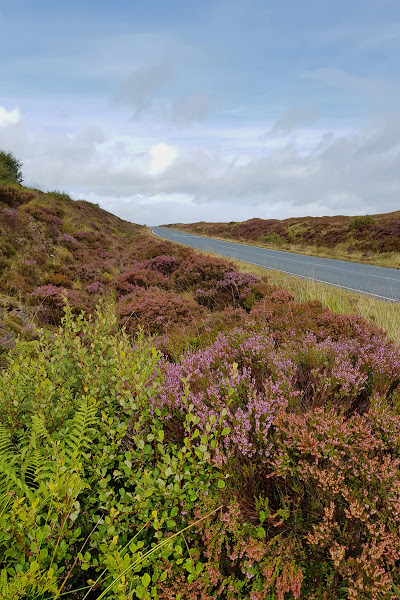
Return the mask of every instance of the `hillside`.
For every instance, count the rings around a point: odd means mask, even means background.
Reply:
[[[384,331],[359,316],[334,313],[318,301],[298,302],[290,292],[273,285],[266,275],[241,272],[232,262],[194,252],[188,248],[155,238],[146,228],[123,221],[86,201],[73,201],[65,194],[26,189],[17,183],[0,186],[0,363],[0,599],[17,600],[24,598],[94,600],[295,600],[394,600],[400,588],[400,440],[400,354],[398,344],[388,339]]]
[[[0,341],[12,343],[16,334],[22,334],[28,338],[34,335],[36,324],[49,327],[58,325],[63,314],[64,296],[75,314],[81,311],[91,315],[99,299],[106,297],[113,303],[120,322],[135,333],[139,324],[146,332],[161,337],[168,330],[171,337],[174,328],[185,328],[193,334],[212,327],[213,312],[231,304],[239,306],[249,293],[253,300],[247,299],[249,308],[269,288],[257,277],[237,274],[237,268],[227,261],[199,256],[193,250],[155,239],[146,227],[126,222],[86,201],[74,201],[66,194],[55,192],[46,193],[14,185],[0,185]],[[165,338],[163,349],[170,344]]]
[[[283,220],[270,219],[272,220],[254,219],[243,222],[216,223],[204,222],[189,224],[170,224],[165,226],[194,234],[250,243],[272,248],[350,260],[400,268],[400,211],[390,213],[350,217],[346,216],[290,218]]]
[[[96,286],[101,290],[103,285],[132,260],[136,253],[132,248],[133,243],[138,243],[145,228],[124,221],[86,201],[74,201],[66,194],[57,192],[45,193],[39,190],[29,189],[17,184],[0,185],[0,328],[20,333],[33,325],[31,316],[35,314],[35,322],[47,323],[57,322],[56,306],[51,309],[51,298],[55,306],[57,291],[64,290],[74,306],[83,308],[93,306]]]

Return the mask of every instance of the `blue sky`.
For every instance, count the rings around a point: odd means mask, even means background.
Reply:
[[[179,0],[115,1],[71,0],[67,3],[24,0],[0,0],[0,147],[11,151],[24,162],[25,183],[45,189],[63,189],[76,198],[84,197],[131,221],[150,224],[204,220],[241,220],[254,217],[283,218],[292,216],[375,213],[397,210],[400,187],[400,89],[398,59],[400,52],[400,3],[396,0],[323,0],[269,0],[183,2]]]

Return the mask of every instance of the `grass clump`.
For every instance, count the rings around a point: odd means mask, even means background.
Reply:
[[[67,193],[63,191],[57,190],[51,190],[53,191],[48,191],[48,194],[55,198],[55,199],[60,201],[69,203],[73,202],[73,200],[71,196]]]

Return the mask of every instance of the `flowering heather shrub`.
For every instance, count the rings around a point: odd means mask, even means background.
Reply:
[[[70,249],[74,249],[80,246],[81,245],[76,238],[71,235],[67,233],[63,233],[61,237],[61,243],[65,245],[66,247]]]
[[[87,294],[98,294],[102,295],[104,292],[105,288],[104,284],[98,281],[96,281],[86,286],[85,290]]]
[[[140,267],[141,266],[139,262],[133,269],[126,271],[112,280],[110,284],[112,288],[116,289],[119,294],[122,295],[128,294],[135,290],[138,287],[147,289],[148,288],[154,286],[166,287],[167,283],[167,278],[157,271]]]
[[[16,208],[31,201],[35,196],[33,193],[21,190],[12,186],[4,185],[0,185],[0,202],[12,208]]]
[[[244,306],[246,300],[260,280],[256,275],[248,274],[233,271],[224,273],[221,279],[217,281],[214,287],[209,289],[197,289],[193,298],[200,304],[212,309],[220,309],[229,305],[238,306]]]
[[[181,364],[159,363],[166,380],[153,404],[153,410],[167,407],[169,413],[167,430],[174,440],[178,436],[186,404],[191,404],[204,435],[213,430],[202,426],[224,415],[222,427],[230,431],[212,460],[230,475],[226,509],[223,517],[201,529],[208,566],[201,585],[208,597],[241,598],[284,598],[290,591],[294,598],[338,598],[340,586],[348,589],[348,599],[392,598],[392,582],[399,586],[400,535],[397,523],[400,516],[400,423],[397,387],[400,380],[400,357],[396,348],[375,330],[350,320],[351,337],[344,328],[336,338],[305,332],[293,345],[293,333],[288,329],[286,339],[277,344],[272,332],[237,329],[218,337],[210,347],[182,357]]]
[[[59,235],[62,225],[62,219],[56,211],[45,206],[40,206],[36,205],[29,209],[30,214],[35,217],[35,219],[45,224],[48,230],[53,232],[57,231]]]
[[[46,285],[40,286],[33,291],[31,295],[31,302],[35,304],[39,303],[37,312],[38,316],[42,322],[47,320],[54,324],[58,324],[63,314],[62,308],[65,304],[63,296],[67,295],[64,288],[56,286],[52,284],[48,284]]]
[[[175,257],[167,255],[159,255],[144,262],[143,265],[144,268],[154,270],[160,272],[162,275],[167,276],[171,275],[178,267],[179,264],[177,259]]]
[[[232,264],[225,260],[204,256],[193,253],[190,257],[182,261],[178,268],[173,275],[175,289],[179,291],[192,290],[202,289],[207,290],[211,289],[223,278],[226,273],[238,271]]]
[[[57,287],[73,288],[73,283],[72,279],[63,273],[57,272],[53,270],[45,277],[46,283],[51,284]]]
[[[276,343],[284,343],[288,338],[301,339],[308,333],[313,333],[318,341],[329,337],[335,340],[345,336],[352,338],[357,336],[361,328],[364,332],[368,331],[370,336],[383,335],[380,330],[360,317],[336,314],[324,307],[320,301],[315,300],[304,303],[295,303],[291,294],[282,290],[265,297],[254,305],[247,320],[247,326],[257,330],[267,327],[273,336]],[[284,298],[283,302],[276,300]]]
[[[31,295],[31,303],[35,304],[39,303],[37,310],[37,315],[42,322],[49,322],[56,325],[59,324],[64,314],[63,308],[67,301],[72,311],[76,314],[82,311],[90,313],[94,309],[94,304],[84,292],[68,289],[51,284],[37,287]]]
[[[75,264],[74,267],[75,276],[85,283],[90,283],[94,281],[103,279],[104,269],[104,264],[100,261],[93,261],[93,256],[89,255],[85,249],[82,255],[82,261],[86,259],[86,262]]]
[[[99,243],[101,236],[93,231],[77,231],[72,235],[77,241],[83,245],[87,246],[89,248],[94,248]]]
[[[178,260],[191,257],[194,253],[191,249],[183,246],[174,245],[167,241],[162,241],[152,236],[144,235],[142,236],[137,236],[135,241],[134,254],[133,256],[134,260],[144,261],[163,255],[175,256]]]
[[[19,219],[19,215],[17,209],[7,208],[0,208],[0,222],[2,226],[9,227],[13,229],[17,226]]]
[[[122,325],[125,325],[128,332],[136,335],[139,324],[144,329],[146,333],[153,334],[164,333],[174,326],[178,325],[183,327],[191,323],[197,316],[201,309],[197,303],[190,299],[187,299],[173,292],[163,290],[156,287],[151,287],[147,289],[140,289],[126,296],[119,300],[116,307],[116,311]]]

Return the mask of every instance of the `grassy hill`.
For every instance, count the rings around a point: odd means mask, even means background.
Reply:
[[[398,344],[388,339],[384,331],[359,316],[334,313],[317,300],[301,302],[262,273],[243,272],[234,263],[155,238],[146,228],[123,221],[86,201],[73,201],[66,194],[27,189],[15,182],[0,185],[0,598],[106,600],[287,600],[301,598],[312,600],[392,600],[400,595],[400,355]]]
[[[202,222],[190,224],[171,224],[165,226],[195,234],[249,243],[272,248],[380,265],[400,268],[400,211],[390,213],[350,217],[346,216],[293,218],[282,220],[270,219],[272,220],[253,219],[244,222],[214,223]]]

